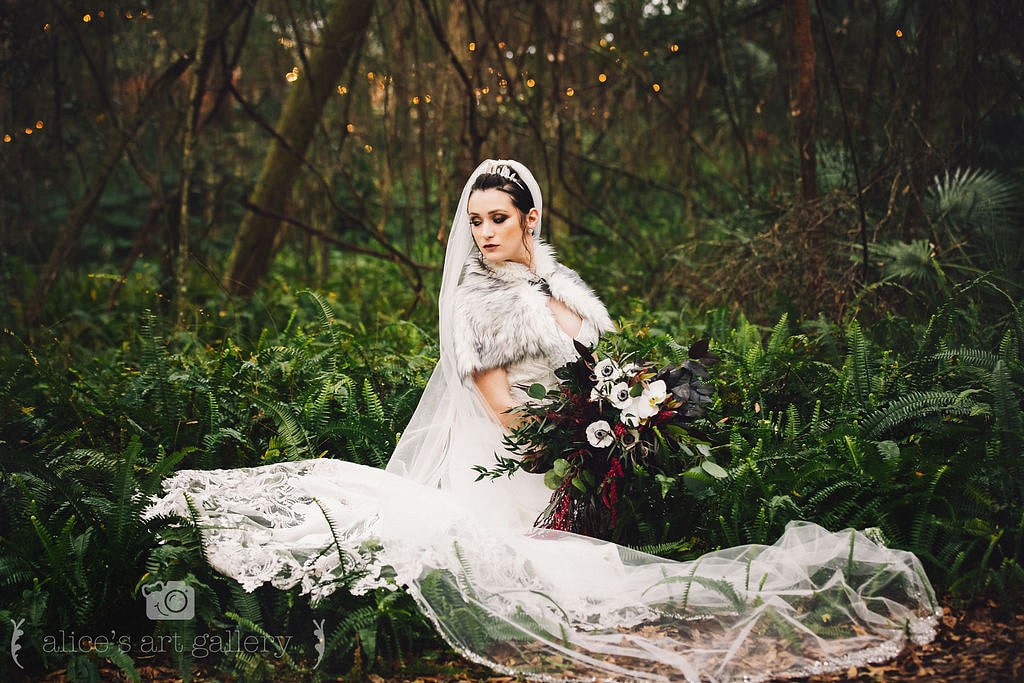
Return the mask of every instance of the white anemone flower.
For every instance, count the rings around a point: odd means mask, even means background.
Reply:
[[[599,361],[594,368],[594,373],[599,383],[602,382],[613,382],[621,377],[622,371],[616,362],[608,357]]]
[[[614,440],[614,436],[610,424],[604,420],[598,420],[589,425],[586,431],[588,441],[593,447],[604,448],[610,446]]]
[[[663,380],[656,380],[648,385],[640,396],[635,399],[633,406],[637,415],[643,420],[647,419],[655,415],[659,412],[661,404],[665,401],[668,395],[666,385]]]
[[[607,395],[610,401],[615,408],[621,410],[629,406],[632,401],[629,385],[624,382],[619,382],[611,387]]]

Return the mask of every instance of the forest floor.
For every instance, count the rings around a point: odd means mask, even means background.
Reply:
[[[936,639],[925,645],[908,647],[894,660],[875,665],[852,667],[847,671],[798,679],[789,679],[789,683],[876,683],[1024,683],[1024,611],[1016,605],[1002,606],[991,601],[963,608],[945,606]],[[452,683],[464,681],[485,681],[489,683],[511,683],[520,679],[506,676],[498,676],[486,669],[459,661],[446,662],[444,673],[389,676],[382,674],[370,674],[366,679],[372,683]]]
[[[968,607],[945,607],[937,637],[930,644],[908,647],[894,660],[875,665],[852,667],[847,671],[798,679],[790,679],[788,683],[1024,683],[1024,611],[1017,606],[986,602]],[[418,660],[406,661],[401,672],[390,673],[381,669],[363,676],[339,677],[338,681],[376,683],[462,683],[468,681],[480,681],[488,683],[514,683],[522,679],[496,674],[490,670],[447,653],[436,653]],[[142,681],[149,683],[178,683],[182,679],[172,666],[139,666]],[[49,683],[68,683],[67,671],[56,671],[38,678],[15,678],[16,681],[45,681]],[[198,682],[234,680],[217,673],[199,671],[193,680]],[[123,674],[115,669],[103,667],[102,681],[124,681]],[[283,673],[281,680],[294,681],[293,676]]]
[[[1001,606],[991,601],[965,609],[945,608],[936,639],[927,645],[907,647],[894,661],[856,668],[840,674],[816,676],[800,680],[808,683],[822,683],[892,681],[920,683],[1020,683],[1024,682],[1024,612],[1018,605]]]

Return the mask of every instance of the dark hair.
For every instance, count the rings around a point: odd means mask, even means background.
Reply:
[[[515,208],[524,216],[535,207],[534,197],[518,174],[510,166],[498,166],[498,171],[479,175],[474,182],[471,189],[473,191],[480,190],[497,189],[509,195]]]

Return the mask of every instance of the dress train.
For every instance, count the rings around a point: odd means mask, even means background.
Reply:
[[[617,680],[758,681],[838,670],[895,656],[908,641],[922,643],[933,638],[939,612],[933,591],[915,555],[890,549],[855,530],[831,532],[811,523],[791,523],[776,544],[742,546],[713,552],[691,562],[676,562],[574,534],[523,528],[523,510],[537,510],[531,484],[474,482],[469,499],[377,469],[340,460],[318,459],[241,469],[178,472],[165,482],[166,494],[151,505],[148,514],[190,516],[189,503],[197,511],[208,559],[216,570],[239,581],[249,591],[267,582],[281,589],[298,586],[315,601],[333,592],[354,568],[362,577],[347,588],[356,593],[405,586],[442,635],[461,655],[499,671],[538,680]]]

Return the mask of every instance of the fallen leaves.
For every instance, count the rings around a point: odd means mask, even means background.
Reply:
[[[940,683],[1015,682],[1024,681],[1024,614],[1017,613],[1017,605],[1002,606],[990,601],[966,608],[944,607],[936,640],[925,645],[906,647],[895,660],[884,663],[852,668],[841,674],[830,674],[797,679],[803,683],[838,683],[848,681],[868,682],[875,681],[910,683]]]

